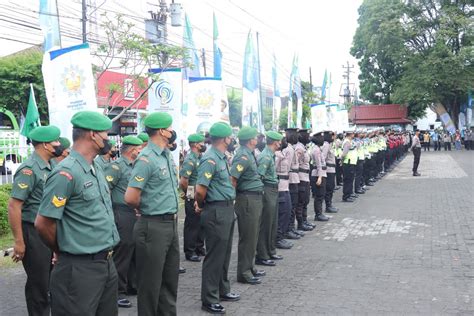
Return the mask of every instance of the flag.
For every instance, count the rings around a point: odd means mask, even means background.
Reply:
[[[59,22],[59,17],[57,9],[57,4],[56,0],[40,0],[39,17],[39,23],[41,28],[44,35],[44,51],[46,52],[52,49],[60,48],[61,44]]]
[[[326,91],[328,83],[327,70],[325,70],[322,86],[321,91],[321,100],[324,101],[325,101],[326,97]]]
[[[301,80],[299,70],[298,61],[298,57],[296,53],[293,59],[292,70],[290,77],[290,84],[289,95],[290,93],[289,102],[290,107],[288,111],[288,127],[294,127],[292,116],[293,93],[295,93],[297,100],[297,109],[296,128],[302,128],[302,99]]]
[[[193,38],[192,29],[188,16],[185,13],[185,22],[183,40],[184,41],[183,45],[189,55],[186,61],[192,65],[192,69],[190,68],[185,68],[184,74],[186,80],[190,77],[200,77],[200,62],[198,54],[194,44]]]
[[[281,111],[281,102],[280,93],[277,81],[277,76],[276,57],[274,53],[273,54],[273,65],[272,69],[273,89],[273,109],[272,114],[273,122],[272,127],[276,130],[278,130],[280,113]]]
[[[30,93],[28,105],[24,123],[22,128],[21,131],[21,135],[28,137],[28,134],[34,129],[39,126],[40,126],[40,118],[37,106],[36,104],[34,92],[32,84],[30,84]]]
[[[256,127],[259,131],[263,131],[263,125],[261,121],[261,116],[259,110],[259,96],[257,67],[258,63],[256,54],[253,43],[252,33],[249,30],[244,56],[243,77],[242,115],[242,126],[251,126]]]
[[[216,17],[214,12],[213,15],[213,47],[214,69],[214,78],[222,78],[222,53],[219,47],[218,42],[218,38],[219,34],[218,31]]]
[[[280,97],[280,93],[277,81],[277,75],[276,58],[275,53],[273,53],[273,61],[272,74],[273,84],[274,96],[279,97]]]

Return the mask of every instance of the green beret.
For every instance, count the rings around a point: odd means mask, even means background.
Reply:
[[[137,137],[141,140],[143,141],[141,142],[148,142],[149,140],[149,135],[147,133],[143,132],[139,134],[138,135]]]
[[[112,121],[108,117],[97,112],[91,111],[81,111],[74,114],[71,120],[73,127],[80,128],[88,130],[97,131],[106,131],[112,128]]]
[[[273,131],[269,131],[264,135],[269,138],[273,140],[280,141],[284,136],[277,132]]]
[[[217,122],[212,125],[209,131],[209,135],[211,136],[223,138],[228,137],[232,135],[232,129],[230,125],[226,123],[222,122]]]
[[[36,142],[51,142],[56,141],[59,139],[60,135],[60,131],[58,127],[51,125],[47,126],[43,126],[37,127],[31,131],[28,135],[29,136],[27,137]]]
[[[254,138],[257,136],[258,132],[256,128],[247,126],[243,126],[238,133],[237,138],[238,136],[239,140],[249,140]]]
[[[145,126],[150,128],[155,129],[167,128],[171,126],[173,120],[170,114],[165,112],[156,112],[149,114],[144,120],[144,124]]]
[[[196,143],[202,142],[206,139],[205,138],[202,134],[196,133],[197,134],[192,134],[187,137],[189,138],[187,138],[189,142]]]
[[[61,145],[64,148],[62,149],[67,149],[69,148],[71,144],[68,138],[64,137],[59,137],[59,141]]]
[[[112,147],[115,146],[116,146],[117,142],[117,141],[113,139],[109,139],[109,142]]]
[[[130,135],[126,136],[125,136],[122,141],[122,144],[127,145],[131,145],[138,146],[143,144],[143,141],[138,137]]]

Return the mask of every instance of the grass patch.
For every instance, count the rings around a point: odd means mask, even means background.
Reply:
[[[13,236],[11,232],[8,233],[2,236],[0,236],[0,250],[2,251],[0,254],[0,269],[4,269],[21,266],[21,262],[19,263],[14,263],[11,257],[10,256],[6,257],[3,256],[3,250],[13,247],[14,243],[14,241]]]

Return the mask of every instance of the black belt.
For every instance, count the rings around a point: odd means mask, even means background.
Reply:
[[[309,169],[299,168],[299,170],[297,171],[304,173],[308,173],[311,171]]]
[[[215,206],[233,206],[234,204],[234,200],[228,200],[224,201],[206,201],[206,204],[204,205]]]
[[[240,194],[251,195],[261,195],[264,193],[261,191],[238,191],[236,192]]]
[[[61,258],[69,258],[74,259],[91,261],[94,260],[107,260],[111,258],[113,253],[112,249],[108,250],[105,250],[98,252],[94,254],[73,254],[65,252],[59,252],[59,260],[61,260]]]
[[[277,176],[279,180],[289,180],[289,176],[287,175],[279,175]]]
[[[327,167],[336,167],[336,164],[328,164],[330,163],[326,164]]]
[[[299,171],[299,169],[292,169],[288,172],[294,173],[298,173]]]
[[[165,221],[169,221],[176,220],[177,216],[177,214],[175,213],[173,214],[168,214],[152,215],[148,215],[142,214],[141,217],[144,218],[149,219],[153,219]]]
[[[276,184],[264,183],[265,188],[266,187],[273,188],[278,188],[278,184]]]

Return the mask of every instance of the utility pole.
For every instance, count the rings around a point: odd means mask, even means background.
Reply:
[[[350,74],[354,72],[350,70],[354,68],[354,65],[350,65],[349,62],[350,61],[347,61],[347,65],[343,65],[342,67],[344,70],[343,78],[346,79],[346,86],[343,91],[343,94],[339,95],[344,97],[344,102],[346,105],[351,103],[351,99],[350,82]]]
[[[309,71],[310,87],[310,91],[312,94],[313,89],[312,78],[312,72],[311,67],[309,67]]]
[[[202,53],[201,55],[202,61],[204,72],[204,77],[208,76],[207,75],[206,64],[206,57],[205,50],[206,49],[202,48],[201,53]]]
[[[82,0],[82,37],[83,43],[86,43],[87,41],[87,8],[86,1],[88,0]]]

